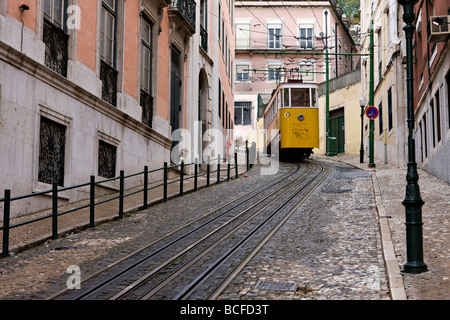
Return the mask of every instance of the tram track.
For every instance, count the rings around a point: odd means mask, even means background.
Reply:
[[[272,212],[243,239],[227,252],[213,263],[199,276],[181,290],[174,299],[205,299],[216,300],[225,289],[248,263],[286,222],[306,200],[311,193],[324,181],[331,171],[331,169],[325,172],[325,167],[321,166],[318,172],[311,174],[311,179],[302,183],[301,187],[288,197],[276,210]],[[215,289],[211,294],[205,287],[207,280],[213,278],[215,273],[217,273],[219,269],[225,265],[233,265],[229,262],[230,257],[236,260],[235,255],[241,250],[240,258],[230,273],[220,281],[220,285],[214,284]],[[264,227],[268,227],[268,232],[261,232],[263,236],[255,241],[252,237],[259,231],[264,231]],[[288,209],[286,213],[281,212],[293,201],[293,207]],[[253,244],[246,247],[244,246],[253,240]],[[311,189],[311,184],[314,180],[316,184]],[[298,196],[302,196],[300,201],[295,201]],[[273,219],[281,213],[278,219]],[[207,286],[211,287],[210,282]],[[143,298],[149,298],[148,295]],[[319,177],[319,181],[315,181]],[[274,224],[271,227],[270,223]]]
[[[48,297],[47,300],[60,299],[66,299],[75,300],[88,298],[102,287],[131,271],[138,266],[146,263],[156,255],[182,241],[194,233],[202,229],[226,216],[229,212],[255,198],[261,197],[261,193],[286,180],[302,170],[298,165],[290,164],[289,170],[276,178],[271,180],[212,210],[192,221],[170,232],[164,236],[153,241],[147,245],[110,264],[84,279],[81,284],[86,289],[73,291],[66,288]]]
[[[307,198],[328,174],[324,175],[324,167],[314,162],[308,162],[303,166],[297,165],[296,171],[292,167],[288,173],[221,206],[196,220],[200,222],[202,218],[210,217],[207,221],[186,231],[187,226],[179,228],[168,235],[151,243],[147,246],[96,273],[84,281],[84,286],[89,287],[81,293],[65,290],[50,298],[55,299],[189,299],[216,299],[236,275],[298,208],[304,200],[298,201],[297,197]],[[311,183],[322,176],[321,181],[311,188]],[[214,222],[214,228],[205,228]],[[211,217],[213,213],[218,213],[216,217]],[[175,239],[169,238],[175,235]]]

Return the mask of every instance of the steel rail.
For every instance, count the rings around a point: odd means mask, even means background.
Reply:
[[[120,264],[138,255],[142,252],[182,230],[203,219],[252,194],[252,193],[259,192],[249,198],[239,202],[231,208],[214,218],[209,220],[200,226],[183,236],[174,240],[150,256],[141,259],[137,262],[125,269],[121,270],[121,272],[109,278],[96,287],[91,289],[87,292],[84,292],[77,297],[78,300],[90,294],[106,283],[112,281],[115,277],[119,276],[147,260],[152,256],[156,254],[160,251],[180,241],[187,236],[219,218],[238,206],[252,198],[258,196],[260,192],[269,189],[272,185],[277,184],[281,181],[286,179],[286,177],[292,172],[293,168],[291,163],[289,171],[280,176],[257,187],[234,199],[229,201],[215,209],[210,211],[194,220],[189,222],[165,235],[138,249],[118,260],[108,265],[82,280],[81,284],[84,284],[96,277]],[[65,288],[46,298],[46,300],[53,300],[72,290]],[[296,172],[300,169],[298,166]]]
[[[238,218],[243,216],[246,212],[267,199],[267,197],[248,208],[223,225],[210,232],[209,234],[198,240],[185,249],[169,259],[150,272],[145,275],[123,290],[114,296],[112,299],[124,298],[124,295],[136,289],[149,279],[153,277],[166,267],[205,241],[227,225]],[[285,184],[270,193],[276,197],[272,200],[261,209],[254,213],[248,218],[230,231],[225,235],[221,237],[221,241],[222,241],[232,235],[244,225],[251,221],[268,207],[277,201],[278,201],[278,197],[275,196],[277,192],[289,190],[297,186],[299,182],[303,177],[303,173],[301,176]],[[164,280],[149,292],[140,298],[142,299],[148,299],[171,281],[175,277],[183,272],[190,266],[221,243],[217,241],[205,249],[193,259],[179,269],[173,274]]]
[[[267,200],[267,196],[259,201],[248,207],[246,209],[213,230],[173,256],[172,256],[157,267],[131,284],[111,298],[111,300],[115,300],[120,299],[132,291],[139,287],[145,282],[157,274],[166,267],[170,265],[175,261],[209,239],[223,229],[258,205]],[[174,275],[178,275],[194,262],[205,255],[220,243],[219,240],[212,245],[208,247],[187,264],[186,264],[174,274],[173,274],[167,278],[149,293],[140,298],[143,300],[147,299],[152,295],[158,291],[172,279]],[[232,235],[244,225],[260,214],[265,209],[276,201],[277,197],[275,199],[252,215],[243,222],[220,238],[222,241]],[[274,195],[278,192],[284,190],[287,186],[295,183],[300,178],[291,181],[278,188],[277,190],[271,191],[271,195]],[[247,198],[244,202],[248,201]]]
[[[291,217],[299,208],[309,197],[325,180],[330,174],[332,170],[327,164],[328,171],[314,187],[296,204],[294,208],[290,210],[282,220],[266,235],[252,251],[248,253],[244,260],[241,261],[239,265],[235,267],[231,273],[225,278],[217,288],[207,299],[210,300],[217,300],[226,288],[236,277],[251,260],[273,236]]]
[[[200,275],[181,290],[175,298],[175,300],[188,299],[194,290],[208,279],[208,277],[230,257],[247,243],[255,233],[271,221],[278,213],[295,199],[321,175],[324,170],[323,166],[319,165],[321,171],[314,176],[299,190],[281,205],[257,226],[243,239],[232,248],[225,253],[213,263]],[[282,219],[247,255],[245,259],[241,262],[232,274],[232,277],[227,277],[228,281],[222,284],[212,295],[214,297],[225,288],[228,283],[237,275],[236,271],[242,269],[273,235],[297,210],[306,199],[321,183],[326,177],[326,175],[322,180],[297,203]]]

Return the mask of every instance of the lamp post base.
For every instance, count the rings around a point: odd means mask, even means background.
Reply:
[[[421,262],[409,262],[403,265],[405,273],[418,274],[424,272],[425,272],[428,270],[426,264]]]

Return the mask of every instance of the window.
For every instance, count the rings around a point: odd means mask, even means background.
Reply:
[[[207,16],[208,18],[207,11],[208,13],[207,1],[205,0],[201,0],[200,5],[200,30],[201,42],[201,46],[205,51],[206,53],[208,50],[208,21]]]
[[[290,105],[290,88],[285,88],[283,89],[282,90],[282,99],[280,99],[280,105],[282,101],[282,106],[285,107],[289,107]]]
[[[315,78],[314,73],[314,69],[313,62],[312,62],[308,60],[302,60],[299,62],[299,66],[301,78],[304,81],[309,81],[314,82]]]
[[[116,165],[116,153],[117,147],[114,146],[99,139],[98,162],[98,175],[105,178],[111,178],[115,177]]]
[[[392,90],[390,87],[387,94],[388,104],[388,129],[389,131],[393,129],[393,117],[392,94]]]
[[[223,120],[225,116],[225,112],[226,102],[227,104],[225,97],[225,93],[222,89],[222,108],[221,113],[222,125],[223,127],[223,121],[225,120]]]
[[[379,111],[379,117],[378,115],[379,121],[379,135],[382,135],[383,133],[384,128],[383,127],[383,114],[382,103],[381,101],[378,107]]]
[[[379,80],[378,78],[379,84],[381,82],[382,78],[382,61],[380,61],[378,67],[378,68]]]
[[[63,125],[44,117],[41,117],[40,124],[40,138],[39,161],[38,181],[41,182],[50,184],[56,181],[60,187],[64,186],[64,174],[65,152],[66,126]]]
[[[43,41],[45,44],[45,66],[57,73],[65,77],[67,76],[68,52],[68,45],[69,35],[65,33],[64,16],[66,10],[67,2],[63,0],[44,0],[44,14],[43,37]]]
[[[440,107],[440,103],[439,88],[436,92],[435,97],[436,116],[436,124],[437,138],[437,142],[440,142],[441,140],[441,116]]]
[[[102,0],[101,20],[101,24],[100,31],[101,31],[100,52],[102,60],[109,65],[114,67],[115,43],[115,34],[116,12],[116,0]]]
[[[249,79],[249,65],[247,64],[240,64],[236,65],[236,80],[239,81],[248,81]]]
[[[431,117],[431,121],[432,139],[432,147],[434,148],[436,145],[436,136],[435,119],[435,109],[433,100],[430,101]]]
[[[153,59],[152,46],[152,26],[147,20],[143,18],[141,22],[141,48],[142,52],[141,73],[141,89],[147,93],[151,95],[152,81],[152,63]]]
[[[313,25],[300,25],[299,30],[299,45],[300,49],[313,49]]]
[[[236,23],[236,49],[249,49],[250,47],[250,24],[248,23]]]
[[[142,17],[141,22],[141,87],[140,104],[142,108],[142,123],[152,128],[153,108],[152,84],[153,76],[152,78],[153,55],[152,47],[153,43],[152,35],[153,29],[153,25],[144,17]]]
[[[100,55],[101,59],[100,68],[100,78],[102,81],[102,99],[115,107],[117,103],[117,81],[118,73],[115,69],[116,31],[116,0],[102,0],[100,35]]]
[[[251,125],[251,116],[252,102],[235,102],[235,115],[234,124],[237,125]]]
[[[424,148],[423,137],[423,133],[422,120],[419,124],[419,130],[421,142],[421,153],[420,151],[421,157],[421,162],[425,161],[424,160]]]
[[[310,107],[310,103],[309,88],[291,88],[291,107]]]
[[[271,81],[277,80],[277,81],[281,79],[281,65],[268,65],[268,80]]]
[[[64,19],[65,9],[66,4],[64,0],[45,0],[44,3],[44,17],[50,22],[54,25],[62,29],[64,28],[64,22],[63,24]]]
[[[269,34],[268,43],[268,48],[271,49],[281,49],[281,24],[269,24],[268,27]]]
[[[219,78],[219,101],[218,110],[219,118],[221,118],[221,111],[222,101],[221,96],[222,88],[221,81]]]
[[[428,149],[427,132],[427,121],[426,114],[424,114],[422,119],[423,129],[423,137],[422,137],[424,153],[425,159],[428,155]]]

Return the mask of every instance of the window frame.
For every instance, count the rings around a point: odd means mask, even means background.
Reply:
[[[140,69],[140,89],[148,94],[152,97],[153,77],[153,72],[154,54],[153,45],[154,39],[153,35],[154,29],[155,24],[151,22],[149,18],[145,15],[141,15],[140,41],[141,58]],[[149,28],[148,33],[149,38],[144,40],[144,32],[143,28],[146,24]],[[146,51],[148,52],[149,59],[148,64],[148,69],[145,65]],[[145,74],[149,75],[148,76],[148,83],[145,83]]]
[[[281,49],[282,47],[282,27],[281,23],[268,23],[267,27],[268,31],[268,41],[267,43],[268,49]],[[276,31],[274,33],[273,29],[274,30]]]
[[[252,125],[252,113],[253,105],[251,101],[235,101],[235,105],[234,106],[235,110],[234,123],[236,125]],[[238,119],[238,114],[240,117],[240,119]],[[239,112],[236,111],[239,110]],[[249,110],[244,110],[247,109]]]
[[[117,0],[111,0],[114,6],[112,9],[106,2],[106,0],[101,1],[100,33],[100,59],[110,66],[116,69],[117,40],[117,27],[118,11],[117,13],[118,5]],[[110,53],[111,57],[111,61],[108,61],[108,58],[105,54],[106,49],[105,44],[106,44],[105,40],[108,36],[107,34],[106,21],[105,16],[108,15],[112,18],[112,22],[111,31],[112,32],[111,39],[111,51]]]
[[[53,25],[65,31],[66,33],[67,29],[67,26],[65,22],[67,17],[67,14],[68,0],[60,0],[61,2],[61,20],[60,22],[55,20],[55,15],[54,17],[55,11],[55,0],[44,0],[44,19],[45,19]],[[46,3],[49,2],[50,6],[50,15],[47,13],[46,8]]]
[[[299,49],[304,50],[313,50],[314,44],[314,24],[302,23],[300,23],[298,28],[299,32],[298,37],[299,45]],[[302,30],[305,30],[306,38],[302,38]],[[310,32],[310,39],[308,39],[308,32]]]

